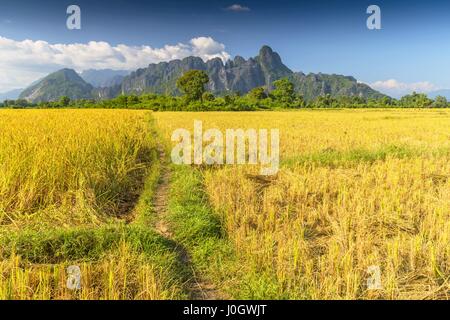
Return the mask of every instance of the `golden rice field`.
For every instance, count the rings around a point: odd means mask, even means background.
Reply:
[[[141,231],[139,223],[125,227],[126,220],[133,215],[142,215],[139,205],[133,210],[144,187],[145,176],[151,177],[154,162],[155,140],[151,130],[149,112],[80,110],[2,110],[0,117],[0,299],[169,299],[179,296],[179,291],[170,281],[165,264],[173,264],[174,255],[160,243],[154,234]],[[70,264],[80,266],[83,285],[79,291],[70,290],[66,284],[68,279],[67,268]],[[151,256],[140,249],[140,241],[154,243],[161,251]]]
[[[0,299],[190,299],[189,278],[193,269],[227,298],[274,299],[450,299],[450,110],[392,110],[309,110],[282,112],[214,113],[155,113],[125,110],[0,110]],[[281,168],[275,177],[258,179],[259,166],[169,167],[172,172],[168,211],[178,211],[177,218],[172,218],[173,236],[168,238],[158,230],[153,201],[162,167],[158,154],[162,144],[171,150],[171,133],[180,127],[193,131],[194,120],[202,120],[204,129],[275,128],[280,130]],[[67,266],[76,265],[81,269],[81,289],[73,290],[67,287]],[[198,238],[215,232],[202,220],[205,216],[212,221],[219,220],[221,231],[215,246]],[[371,266],[379,267],[382,287],[372,291],[367,285]],[[178,254],[179,241],[191,255],[193,265],[188,265]],[[191,189],[189,182],[198,173],[202,180]],[[200,205],[188,207],[197,201]]]
[[[0,111],[0,225],[19,227],[32,224],[48,224],[60,226],[87,224],[97,224],[112,216],[120,214],[123,207],[130,199],[130,189],[138,187],[137,183],[145,171],[153,141],[150,136],[150,128],[145,120],[146,114],[142,112],[131,113],[126,111],[71,111],[67,110],[45,111],[34,110],[28,111]]]
[[[262,298],[314,299],[450,299],[450,112],[433,110],[340,110],[336,111],[319,111],[248,113],[160,113],[154,114],[159,126],[169,138],[173,128],[192,128],[194,119],[202,120],[204,128],[280,128],[282,167],[276,179],[265,183],[249,179],[248,173],[257,174],[257,168],[241,166],[217,168],[205,171],[205,188],[215,212],[220,215],[227,233],[235,248],[245,274],[258,274],[260,279],[268,279],[254,296]],[[369,266],[378,266],[381,271],[382,290],[368,290],[367,283]]]

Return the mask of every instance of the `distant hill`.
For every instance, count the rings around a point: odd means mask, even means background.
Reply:
[[[130,71],[120,70],[103,69],[101,70],[90,69],[84,71],[80,74],[81,78],[91,85],[96,88],[112,87],[121,84],[124,77],[130,74]]]
[[[9,100],[13,100],[17,99],[20,95],[20,93],[24,90],[22,89],[14,89],[16,90],[7,91],[9,92],[0,93],[0,102],[4,102],[3,101],[8,99]]]
[[[273,82],[282,78],[288,78],[293,82],[296,92],[303,95],[306,100],[311,100],[321,95],[342,96],[357,96],[367,98],[380,98],[384,95],[364,84],[358,83],[356,79],[350,76],[319,74],[310,74],[306,75],[300,72],[294,72],[284,65],[280,56],[268,46],[263,46],[257,56],[247,60],[239,56],[224,63],[221,59],[217,58],[204,62],[200,57],[188,57],[182,60],[176,60],[155,64],[151,64],[146,68],[139,69],[126,76],[126,71],[102,70],[88,70],[79,75],[72,69],[64,69],[51,74],[30,87],[21,94],[21,98],[24,98],[32,102],[53,101],[65,96],[75,99],[87,98],[104,99],[113,98],[121,94],[137,94],[150,93],[180,95],[175,83],[186,71],[194,69],[205,71],[209,77],[208,90],[217,95],[236,93],[245,94],[257,87],[265,87],[268,91],[272,90]]]
[[[304,96],[305,100],[309,101],[319,96],[323,96],[329,94],[332,96],[357,96],[365,98],[369,98],[378,99],[384,97],[385,95],[377,91],[376,91],[366,84],[360,83],[353,77],[333,74],[332,75],[319,73],[317,74],[311,73],[307,75],[300,72],[292,74],[289,78],[294,84],[295,90]]]
[[[19,97],[21,99],[25,99],[34,103],[58,100],[61,96],[67,96],[72,99],[81,99],[92,98],[92,93],[93,87],[82,79],[73,69],[63,69],[49,75],[28,88],[21,93]]]
[[[429,98],[434,99],[438,96],[442,96],[447,98],[447,100],[450,100],[450,89],[444,89],[442,90],[434,91],[427,94]]]

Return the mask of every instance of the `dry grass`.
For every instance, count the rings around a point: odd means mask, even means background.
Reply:
[[[1,110],[0,118],[0,299],[169,299],[182,297],[180,280],[175,270],[176,257],[169,245],[147,227],[149,207],[154,184],[157,180],[159,167],[156,161],[156,142],[152,134],[151,114],[142,111],[102,110]],[[68,276],[67,267],[73,265],[81,269],[81,290],[71,290],[67,285]],[[131,212],[140,219],[127,226],[121,216],[130,216]],[[135,206],[141,193],[144,198]]]
[[[12,255],[10,259],[0,261],[0,300],[10,299],[15,300],[151,300],[172,299],[178,297],[180,293],[178,287],[174,285],[161,268],[150,262],[144,256],[133,251],[126,243],[122,243],[117,251],[109,253],[99,261],[76,263],[81,272],[80,289],[70,288],[67,284],[69,276],[67,268],[72,264],[68,262],[63,264],[49,265],[41,265],[31,264],[23,260],[18,255]]]
[[[134,200],[138,196],[144,174],[149,161],[148,157],[153,141],[149,136],[150,128],[145,119],[148,115],[144,112],[100,110],[44,110],[22,110],[0,111],[0,224],[19,227],[24,225],[41,224],[56,226],[69,226],[85,224],[99,224],[109,217],[124,213],[129,208],[124,205]]]
[[[320,299],[450,299],[450,112],[431,110],[368,110],[344,111],[314,111],[267,113],[159,113],[154,115],[168,138],[175,128],[192,129],[194,119],[204,120],[204,128],[279,128],[281,135],[281,154],[283,166],[276,179],[266,184],[248,177],[258,173],[258,168],[247,166],[218,168],[205,171],[205,184],[211,203],[222,220],[241,260],[242,273],[259,275],[261,279],[270,279],[263,286],[255,284],[252,290],[253,297],[264,298]],[[383,289],[374,291],[367,288],[368,268],[373,265],[380,266]]]
[[[217,240],[218,245],[202,246],[193,258],[197,261],[213,248],[220,250],[231,242],[237,255],[237,262],[211,266],[226,275],[226,288],[238,298],[288,299],[450,299],[450,110],[328,110],[322,111],[234,113],[153,113],[161,132],[169,139],[176,128],[192,129],[194,119],[203,120],[204,128],[280,128],[282,167],[276,178],[257,179],[259,168],[254,166],[227,166],[204,169],[196,190],[186,181],[187,190],[180,179],[174,189],[184,193],[177,195],[191,205],[195,197],[203,199],[201,182],[229,238]],[[2,110],[0,116],[0,299],[173,299],[185,297],[183,290],[185,267],[181,266],[172,243],[152,231],[151,201],[160,168],[158,164],[152,165],[156,142],[151,137],[152,128],[146,112],[113,110]],[[189,209],[177,207],[180,222],[188,211],[190,227],[182,224],[181,236],[219,230],[203,205]],[[77,264],[82,270],[82,288],[73,292],[67,286],[67,268]],[[380,266],[383,290],[368,290],[367,282],[369,266]],[[115,217],[132,210],[140,193],[142,199],[136,209],[136,220],[128,226]],[[203,230],[211,219],[215,228]],[[147,173],[150,179],[144,189],[143,180]],[[187,171],[183,178],[192,179]]]

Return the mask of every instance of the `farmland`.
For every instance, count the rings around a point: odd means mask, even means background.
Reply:
[[[0,110],[0,299],[228,299],[450,299],[450,112],[446,110],[365,109],[361,110],[321,110],[270,112],[202,112],[154,112],[123,110]],[[178,128],[192,129],[195,120],[201,120],[204,127],[225,130],[231,128],[279,129],[281,165],[277,176],[259,177],[259,166],[249,165],[181,166],[170,164],[171,133]],[[80,266],[82,280],[78,291],[67,288],[67,266]],[[381,287],[375,291],[367,287],[368,269],[374,266],[380,270]]]
[[[191,128],[195,119],[202,120],[206,128],[279,128],[281,135],[281,169],[276,179],[269,181],[259,181],[251,178],[259,172],[256,166],[227,166],[203,171],[205,189],[214,211],[218,216],[239,260],[246,287],[238,289],[238,295],[248,298],[327,299],[378,299],[449,298],[450,254],[450,113],[435,111],[349,111],[341,110],[298,112],[225,114],[221,113],[174,114],[166,113],[154,114],[159,126],[166,130],[166,137],[175,128]],[[367,271],[370,266],[380,266],[383,290],[373,291],[367,290]]]
[[[149,114],[144,112],[110,111],[0,111],[0,220],[1,226],[0,299],[167,299],[183,296],[173,283],[171,272],[176,259],[172,250],[165,241],[148,227],[146,198],[151,198],[152,186],[156,183],[159,169]],[[72,265],[78,266],[82,278],[80,290],[70,290],[67,285],[68,277],[67,268]]]

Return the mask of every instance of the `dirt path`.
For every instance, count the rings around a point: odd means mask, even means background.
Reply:
[[[154,196],[153,205],[157,220],[156,218],[155,228],[158,233],[164,237],[173,241],[173,234],[167,221],[170,180],[171,173],[169,167],[168,169],[166,154],[161,147],[159,150],[159,156],[162,166],[160,181]],[[192,278],[187,282],[188,287],[189,297],[194,300],[220,300],[222,296],[215,287],[215,286],[201,278],[195,271],[192,265],[189,253],[180,243],[176,249],[182,262],[190,272]]]

